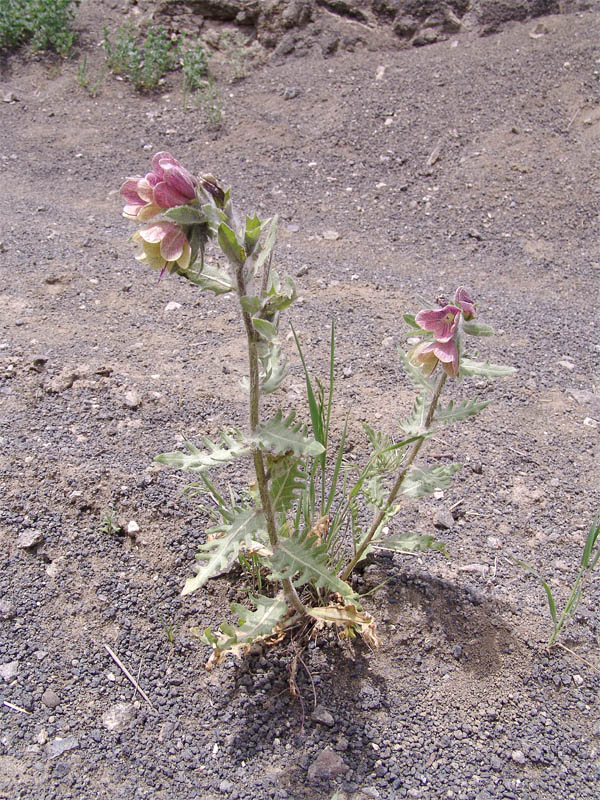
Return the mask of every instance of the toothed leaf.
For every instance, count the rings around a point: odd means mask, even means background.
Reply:
[[[482,401],[475,400],[471,401],[466,401],[456,406],[455,407],[452,400],[445,408],[440,408],[435,412],[434,421],[441,423],[448,424],[456,422],[477,414],[488,406],[493,400]]]
[[[464,321],[462,328],[465,333],[474,336],[490,336],[494,335],[494,331],[492,327],[484,323],[471,321]]]
[[[271,501],[276,512],[286,513],[297,498],[306,488],[306,476],[302,469],[302,462],[295,456],[290,455],[274,459],[267,455],[267,464],[271,479],[270,488]]]
[[[336,604],[323,607],[312,608],[307,610],[308,614],[322,623],[334,624],[344,629],[342,635],[352,639],[357,631],[370,646],[377,647],[380,643],[376,633],[376,624],[372,615],[359,610],[352,604]]]
[[[278,389],[287,375],[287,367],[285,358],[281,354],[281,350],[279,345],[275,341],[269,345],[268,351],[265,354],[260,356],[260,365],[261,369],[260,384],[260,388],[261,394],[268,394]]]
[[[351,587],[331,572],[328,566],[329,555],[327,541],[319,543],[316,536],[307,531],[304,535],[280,536],[279,542],[274,552],[271,562],[272,572],[268,579],[275,580],[292,579],[295,585],[300,586],[309,583],[318,588],[322,588],[338,594],[345,598],[351,599],[356,596]]]
[[[423,468],[411,467],[402,485],[401,491],[405,495],[412,498],[418,498],[433,493],[435,490],[447,488],[451,483],[452,476],[461,468],[461,464],[451,464]]]
[[[192,268],[185,273],[186,277],[193,283],[199,286],[202,291],[212,291],[215,295],[224,294],[233,291],[234,287],[231,278],[227,272],[215,266],[204,263],[200,270],[196,270]]]
[[[268,422],[257,425],[252,440],[263,450],[279,455],[290,452],[297,456],[304,456],[315,457],[324,452],[324,446],[306,435],[308,427],[299,422],[294,422],[296,412],[292,412],[284,419],[280,409],[274,418]]]
[[[199,471],[201,472],[243,456],[249,455],[251,451],[250,443],[245,440],[237,429],[232,435],[225,432],[220,433],[221,443],[216,444],[206,437],[202,438],[207,450],[202,451],[189,442],[184,443],[189,453],[178,451],[160,454],[154,460],[165,465],[185,470]]]
[[[418,436],[426,434],[425,423],[429,406],[425,401],[425,397],[421,394],[416,397],[409,415],[407,419],[400,424],[400,428],[407,436]]]
[[[475,361],[464,356],[459,363],[459,375],[464,376],[473,376],[477,375],[491,378],[504,377],[513,375],[516,371],[514,367],[492,364],[488,361],[482,362]]]
[[[186,595],[200,588],[213,576],[227,567],[238,555],[241,548],[264,533],[266,525],[263,513],[255,509],[237,507],[231,512],[224,512],[228,523],[221,523],[209,529],[208,534],[221,534],[200,546],[201,552],[196,557],[200,563],[196,576],[187,580],[182,591],[182,595]]]

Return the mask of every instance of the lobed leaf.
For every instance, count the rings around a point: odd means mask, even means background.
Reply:
[[[208,449],[204,451],[199,449],[189,442],[184,443],[189,453],[178,451],[160,454],[154,460],[159,463],[184,470],[189,470],[201,472],[251,453],[251,447],[249,442],[245,440],[240,432],[236,430],[232,435],[225,432],[220,433],[221,444],[215,444],[207,437],[203,437],[203,442]]]
[[[450,485],[452,477],[462,466],[459,464],[450,464],[421,468],[412,466],[408,472],[402,485],[401,492],[405,495],[412,498],[418,498],[433,493],[433,491],[446,488]]]
[[[300,586],[309,583],[317,588],[322,588],[351,600],[355,597],[355,593],[350,586],[331,571],[328,566],[329,556],[327,542],[319,542],[317,536],[308,531],[306,533],[280,537],[271,560],[272,572],[268,579],[273,580],[293,579],[295,585]]]
[[[493,400],[481,401],[474,400],[467,401],[455,406],[451,400],[445,408],[438,408],[434,417],[434,421],[441,423],[448,424],[463,420],[469,417],[477,414],[488,406]]]
[[[513,375],[516,371],[514,367],[491,364],[489,361],[481,362],[476,361],[462,356],[459,363],[459,376],[473,376],[477,375],[491,378],[504,377]]]
[[[267,455],[267,465],[271,481],[270,486],[270,495],[274,510],[281,513],[286,513],[297,498],[306,489],[306,475],[303,470],[302,460],[292,454],[277,458]]]
[[[317,457],[324,451],[323,445],[306,435],[307,431],[307,426],[295,421],[295,412],[291,412],[284,420],[282,410],[279,410],[274,418],[266,423],[259,423],[256,428],[251,441],[265,451],[280,455],[290,452],[297,456]]]
[[[375,619],[368,613],[358,610],[355,605],[351,604],[338,604],[308,609],[307,614],[322,623],[333,624],[344,628],[342,635],[352,638],[357,631],[370,646],[377,647],[380,643],[376,633],[376,626]]]
[[[409,415],[404,421],[400,423],[400,429],[408,436],[417,436],[425,435],[426,431],[425,424],[429,406],[424,395],[420,393],[415,399]]]
[[[256,509],[236,507],[231,511],[224,514],[227,518],[227,522],[220,523],[208,530],[206,534],[219,535],[199,547],[202,552],[197,554],[196,558],[200,561],[206,562],[199,565],[196,576],[187,580],[182,591],[182,595],[186,595],[200,588],[212,577],[227,567],[234,560],[238,557],[240,549],[265,533],[266,523],[262,511]]]
[[[381,549],[390,550],[396,552],[409,552],[430,550],[436,550],[442,552],[446,558],[449,558],[445,545],[441,540],[437,540],[433,535],[424,535],[412,532],[408,532],[388,539],[378,541],[372,545],[374,549]]]

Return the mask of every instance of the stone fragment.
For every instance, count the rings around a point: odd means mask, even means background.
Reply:
[[[441,508],[435,514],[433,523],[435,528],[442,530],[447,530],[451,529],[454,525],[454,519],[451,512],[446,508]]]
[[[56,758],[71,750],[79,748],[79,742],[74,736],[68,736],[64,738],[57,737],[51,742],[46,745],[46,753],[49,758]]]
[[[130,390],[125,393],[123,400],[123,404],[127,407],[133,410],[137,409],[141,405],[141,400],[139,396],[135,390]]]
[[[131,520],[127,526],[127,531],[128,535],[134,537],[141,530],[139,525],[136,520]]]
[[[32,548],[41,544],[44,540],[43,536],[40,531],[33,529],[26,529],[20,533],[17,539],[17,547],[24,549]]]
[[[56,693],[50,688],[47,688],[42,695],[41,700],[44,705],[50,709],[55,709],[60,703],[60,699]]]
[[[136,709],[134,705],[130,703],[119,703],[109,708],[102,716],[102,723],[107,730],[112,731],[122,731],[134,718],[136,714]]]
[[[349,767],[337,753],[329,747],[321,751],[315,760],[308,769],[308,780],[313,781],[326,779],[330,780],[344,774],[348,771]]]
[[[0,665],[0,676],[3,680],[7,682],[13,679],[17,675],[19,667],[19,660],[15,660]]]
[[[169,314],[181,308],[181,304],[177,302],[173,301],[169,301],[165,307],[164,312],[165,314]]]
[[[340,233],[334,230],[328,230],[323,232],[322,236],[324,240],[331,241],[335,241],[340,239],[341,237]]]
[[[8,620],[13,619],[16,615],[16,610],[13,604],[6,598],[2,598],[0,601],[0,620]]]
[[[511,754],[511,758],[516,764],[524,765],[526,760],[523,751],[519,750],[514,750]]]
[[[72,387],[73,383],[78,379],[78,372],[71,367],[64,367],[59,374],[51,378],[45,385],[45,389],[47,393],[61,393]]]
[[[334,717],[332,715],[324,706],[319,704],[314,710],[311,715],[311,719],[314,721],[329,727],[332,727],[335,723]]]

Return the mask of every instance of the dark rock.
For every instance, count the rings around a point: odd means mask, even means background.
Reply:
[[[49,758],[55,758],[71,750],[79,748],[79,742],[74,736],[68,736],[64,738],[57,737],[51,742],[46,745],[46,752]]]
[[[334,717],[331,714],[325,707],[321,705],[317,705],[311,715],[311,719],[316,722],[320,723],[329,727],[332,727],[335,723]]]
[[[56,693],[50,688],[47,688],[42,695],[41,700],[44,705],[50,709],[55,709],[60,703],[60,699]]]
[[[308,780],[313,781],[326,779],[329,780],[344,774],[348,771],[349,767],[338,754],[328,747],[321,751],[315,760],[308,769]]]

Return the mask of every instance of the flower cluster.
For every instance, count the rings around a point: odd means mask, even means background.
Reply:
[[[457,343],[460,331],[460,322],[462,317],[469,322],[476,314],[476,307],[465,287],[459,287],[455,292],[454,304],[446,304],[441,309],[422,310],[415,317],[416,324],[433,335],[433,341],[421,342],[411,352],[410,359],[413,364],[421,367],[426,375],[431,375],[439,363],[448,376],[457,377],[459,368],[459,351]]]
[[[161,271],[185,273],[193,260],[193,250],[190,240],[194,241],[192,230],[194,224],[202,224],[202,216],[199,211],[200,201],[198,190],[203,189],[207,197],[217,205],[222,205],[224,198],[223,190],[212,176],[203,177],[200,182],[168,152],[157,152],[152,159],[152,169],[143,176],[128,177],[120,190],[124,203],[123,216],[133,220],[151,224],[135,233],[132,238],[141,245],[142,250],[138,259]],[[197,215],[197,223],[180,224],[168,218],[156,219],[158,215],[180,206],[191,206]]]

